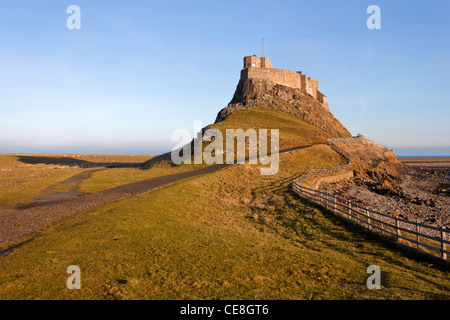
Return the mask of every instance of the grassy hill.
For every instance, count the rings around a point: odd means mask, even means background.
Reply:
[[[246,130],[251,128],[256,129],[280,129],[280,150],[286,149],[299,146],[326,142],[326,134],[317,128],[304,122],[294,117],[279,111],[263,109],[255,109],[251,110],[242,110],[229,115],[226,119],[219,123],[204,128],[215,128],[221,130],[225,138],[225,129],[236,129],[240,128]],[[113,168],[94,173],[90,178],[80,184],[80,191],[85,192],[95,192],[117,186],[125,183],[129,183],[164,175],[196,170],[206,166],[206,164],[193,164],[188,165],[182,164],[177,166],[173,165],[170,159],[170,153],[167,153],[149,160],[144,165],[145,170],[134,168]]]
[[[346,223],[331,213],[312,207],[291,192],[291,184],[294,179],[314,168],[325,168],[344,164],[345,160],[327,145],[318,144],[308,148],[280,154],[280,169],[277,175],[261,176],[259,165],[234,165],[213,173],[184,180],[145,194],[104,206],[69,219],[44,232],[0,260],[0,299],[16,298],[21,299],[187,299],[450,299],[449,271],[441,269],[395,246],[382,243],[377,239]],[[287,115],[271,110],[254,110],[246,112],[235,112],[225,119],[230,122],[215,124],[220,129],[235,125],[244,129],[248,127],[280,128],[280,148],[321,142],[326,135],[318,129]],[[90,181],[92,189],[103,189],[107,183],[109,174],[111,184],[133,181],[153,172],[153,166],[150,170],[122,169],[110,169],[93,174]],[[366,269],[369,265],[378,265],[382,271],[382,290],[368,290],[365,284],[367,278]],[[81,269],[82,289],[69,291],[66,286],[66,268],[71,265],[78,265]],[[195,169],[186,165],[174,170]],[[152,174],[164,174],[161,170]]]
[[[322,143],[326,142],[327,134],[316,127],[309,124],[295,117],[280,111],[265,109],[247,109],[236,111],[230,114],[222,121],[209,126],[206,128],[216,128],[222,131],[225,137],[225,129],[235,129],[242,128],[244,131],[251,128],[256,129],[280,129],[280,150],[291,148],[296,146],[307,145],[315,143]]]

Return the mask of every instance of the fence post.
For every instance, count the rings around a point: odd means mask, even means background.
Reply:
[[[370,224],[371,222],[370,218],[370,214],[369,210],[366,210],[367,220],[368,224],[367,225],[368,230],[370,230]]]
[[[394,220],[395,218],[396,232],[397,236],[402,236],[401,235],[401,230],[399,230],[399,221],[395,216]],[[397,240],[401,240],[399,239],[401,238],[397,237]]]
[[[348,206],[348,219],[351,220],[352,220],[351,217],[351,204],[349,200],[347,200]]]
[[[333,212],[336,213],[336,196],[333,196],[333,200],[334,206]]]
[[[445,229],[442,225],[441,228],[441,255],[444,260],[448,259],[447,258],[447,254],[443,251],[446,250],[446,243],[444,241],[446,237],[445,236],[446,233],[444,231]]]
[[[419,233],[419,228],[418,219],[416,219],[416,230],[417,236],[416,234],[417,248],[419,248],[420,247],[419,242],[420,242]]]
[[[327,201],[327,206],[330,211],[331,208],[331,201],[330,197],[333,196],[328,194],[326,195]]]

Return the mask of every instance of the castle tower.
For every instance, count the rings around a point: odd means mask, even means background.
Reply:
[[[261,60],[261,68],[272,68],[272,63],[270,62],[268,57],[263,57],[259,60]]]
[[[261,68],[261,61],[256,54],[252,56],[248,56],[244,57],[244,68]]]
[[[244,57],[244,69],[247,68],[272,68],[272,63],[270,62],[268,57],[264,57],[260,58],[256,55],[252,55],[254,56],[248,56]]]

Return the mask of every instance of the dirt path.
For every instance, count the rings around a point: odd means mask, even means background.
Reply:
[[[77,174],[48,188],[40,195],[27,202],[12,204],[6,207],[0,208],[0,250],[0,256],[7,254],[22,241],[33,236],[37,232],[52,225],[61,220],[70,216],[123,199],[136,195],[142,194],[150,191],[181,180],[217,171],[231,165],[225,164],[217,164],[193,171],[163,176],[132,183],[93,193],[80,193],[78,190],[78,184],[82,181],[90,177],[93,172],[106,169],[90,170]],[[300,146],[280,151],[279,153],[284,153],[309,147],[312,145]],[[65,184],[68,186],[64,191],[58,191],[59,186]]]
[[[54,201],[71,200],[86,194],[78,191],[78,187],[81,182],[89,178],[95,172],[106,170],[107,169],[98,169],[96,170],[91,170],[82,172],[57,183],[51,186],[46,189],[39,195],[33,198],[32,204],[54,202]],[[24,203],[24,207],[29,207],[29,204]],[[19,203],[16,208],[21,206]]]
[[[150,191],[180,180],[216,171],[225,167],[227,165],[215,165],[198,170],[178,174],[163,176],[128,184],[91,194],[81,193],[77,191],[77,185],[73,186],[68,190],[63,192],[55,192],[37,196],[32,201],[14,204],[0,210],[0,248],[8,248],[0,251],[0,255],[22,240],[31,236],[38,231],[50,226],[63,219],[76,214],[123,199]],[[89,177],[92,172],[88,171],[76,175],[70,178],[73,181],[81,181]]]

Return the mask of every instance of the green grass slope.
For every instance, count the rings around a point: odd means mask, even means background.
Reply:
[[[224,136],[226,129],[236,129],[240,128],[246,130],[252,128],[257,129],[280,129],[280,140],[279,145],[281,150],[303,145],[326,142],[327,134],[315,127],[293,116],[281,111],[266,109],[247,109],[233,112],[222,121],[209,126],[207,128],[211,127],[221,130]]]
[[[208,128],[215,128],[221,130],[225,139],[226,134],[225,129],[236,129],[240,128],[246,130],[251,128],[256,129],[280,129],[280,150],[286,149],[299,146],[326,142],[326,134],[315,127],[306,123],[299,119],[280,111],[264,109],[251,109],[238,111],[231,114],[222,122],[205,127]],[[144,166],[146,170],[131,168],[113,168],[93,173],[91,177],[80,184],[79,190],[82,192],[94,192],[103,190],[125,184],[152,178],[159,176],[201,169],[207,164],[193,164],[188,165],[182,164],[176,166],[171,163],[170,152],[160,156],[150,159]]]
[[[207,126],[203,129],[213,128],[218,129],[222,132],[224,139],[224,150],[225,146],[226,129],[241,129],[246,130],[251,128],[256,130],[261,129],[267,129],[270,137],[270,129],[279,129],[279,146],[281,150],[299,146],[326,142],[327,134],[319,129],[293,116],[281,111],[266,109],[244,109],[232,113],[219,123],[215,123]],[[163,163],[167,165],[171,163],[170,152],[153,158],[144,163],[143,168],[147,169]],[[203,144],[204,148],[209,142]]]
[[[273,299],[449,299],[450,278],[448,272],[429,265],[394,247],[388,247],[329,213],[309,206],[291,192],[290,186],[293,179],[313,168],[322,168],[341,164],[346,161],[325,144],[282,154],[279,174],[272,176],[261,176],[258,165],[236,165],[211,174],[188,179],[155,191],[106,206],[72,218],[45,232],[0,260],[0,299]],[[365,284],[367,278],[366,269],[369,265],[378,265],[382,271],[382,290],[368,290]],[[66,268],[72,264],[81,267],[81,290],[66,289]]]

